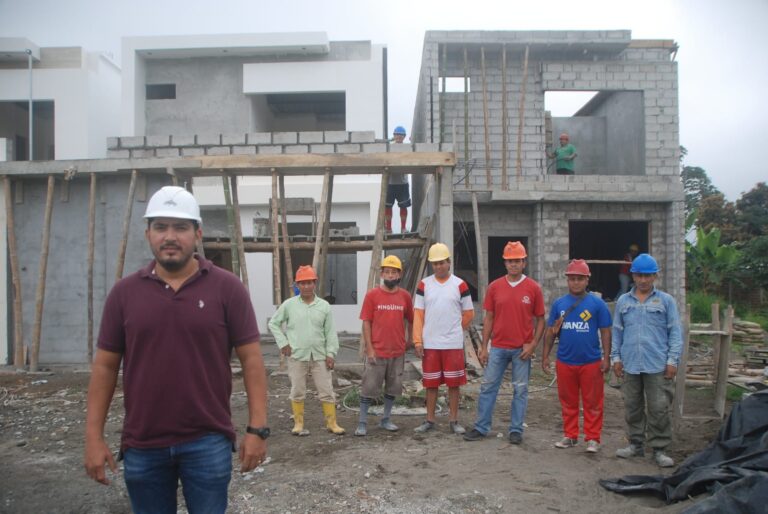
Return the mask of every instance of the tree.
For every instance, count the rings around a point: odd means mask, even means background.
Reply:
[[[736,211],[736,222],[741,232],[742,240],[747,241],[754,237],[768,235],[768,185],[764,182],[760,182],[750,191],[742,194],[741,198],[737,200],[735,205]]]
[[[736,264],[741,281],[749,287],[755,289],[759,288],[768,289],[768,234],[750,239],[741,249],[741,254]]]
[[[712,183],[705,170],[701,167],[689,166],[684,166],[681,171],[681,177],[683,184],[685,196],[686,227],[692,226],[696,221],[698,208],[703,200],[708,197],[721,193],[716,186]]]
[[[702,200],[696,210],[696,219],[695,223],[697,227],[707,233],[717,228],[719,235],[719,241],[723,244],[728,244],[740,240],[741,236],[737,221],[737,215],[735,205],[731,202],[726,201],[722,193],[718,193],[706,197]]]
[[[716,228],[706,231],[700,227],[697,229],[696,244],[686,244],[688,281],[692,290],[701,290],[713,294],[719,294],[723,286],[734,281],[737,261],[741,258],[741,253],[735,246],[721,244],[721,231]]]

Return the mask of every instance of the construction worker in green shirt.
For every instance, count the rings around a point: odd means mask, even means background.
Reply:
[[[564,132],[559,136],[560,147],[554,149],[552,153],[547,155],[551,158],[555,159],[556,166],[556,174],[561,175],[574,175],[574,160],[577,156],[576,149],[569,141],[569,135]]]
[[[337,435],[345,434],[345,430],[338,425],[336,419],[335,396],[333,389],[331,372],[334,367],[336,354],[339,350],[339,343],[333,320],[329,303],[315,294],[315,290],[318,278],[312,266],[299,266],[295,278],[300,294],[284,301],[270,320],[268,325],[282,354],[287,358],[287,365],[291,386],[290,398],[294,417],[293,435],[309,435],[308,431],[304,429],[304,405],[307,373],[311,372],[318,395],[321,402],[327,429]]]

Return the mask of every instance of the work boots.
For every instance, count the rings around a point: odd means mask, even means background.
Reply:
[[[294,435],[302,436],[309,435],[308,431],[304,429],[304,401],[292,401],[292,407],[294,419],[294,426],[291,432]]]
[[[329,431],[337,435],[343,435],[345,432],[345,430],[337,424],[336,417],[336,412],[335,403],[331,402],[322,402],[322,406],[323,412],[326,422],[326,426]]]

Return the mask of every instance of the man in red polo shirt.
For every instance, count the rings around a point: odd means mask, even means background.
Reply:
[[[508,242],[503,251],[503,259],[508,274],[495,280],[489,285],[483,305],[485,313],[479,359],[486,366],[478,402],[478,413],[474,428],[463,437],[468,441],[475,441],[484,438],[490,430],[494,406],[505,370],[511,364],[511,381],[514,391],[508,435],[509,443],[521,445],[524,419],[527,406],[529,377],[532,357],[544,331],[544,317],[545,311],[542,290],[536,282],[523,274],[526,265],[527,253],[521,242]],[[487,347],[490,339],[491,345],[490,352]]]
[[[227,505],[227,491],[232,469],[232,453],[236,439],[229,404],[232,386],[230,357],[233,347],[241,363],[249,409],[248,425],[240,446],[241,472],[252,470],[265,459],[267,437],[266,376],[259,343],[260,335],[248,293],[238,278],[193,253],[202,236],[199,206],[193,196],[181,187],[165,186],[151,197],[144,217],[148,223],[145,235],[155,259],[146,267],[114,284],[105,304],[88,393],[84,462],[87,475],[106,486],[105,463],[116,473],[115,461],[102,433],[122,362],[125,416],[120,451],[124,461],[124,477],[134,513],[177,513],[177,486],[180,479],[188,512],[225,513]]]
[[[359,424],[355,432],[355,436],[365,436],[367,432],[367,416],[369,407],[373,400],[378,397],[384,382],[384,411],[380,424],[383,429],[394,432],[399,429],[390,419],[391,413],[395,398],[402,393],[402,379],[407,341],[413,319],[413,308],[410,294],[399,286],[402,269],[402,263],[397,256],[391,255],[384,258],[381,265],[381,286],[366,293],[360,316],[363,321],[363,335],[366,351],[366,359],[361,386]]]

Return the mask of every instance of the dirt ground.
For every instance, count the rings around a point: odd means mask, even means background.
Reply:
[[[647,458],[627,461],[613,457],[615,449],[625,444],[621,393],[607,386],[602,451],[596,455],[585,454],[583,444],[563,451],[552,446],[561,436],[561,421],[556,392],[535,362],[523,445],[513,447],[504,438],[509,417],[510,389],[505,385],[497,402],[492,431],[485,440],[469,443],[448,432],[447,416],[439,417],[436,431],[420,436],[412,430],[423,420],[422,416],[397,416],[392,419],[402,428],[395,434],[376,428],[378,418],[370,416],[368,437],[353,437],[357,412],[339,408],[339,422],[349,433],[338,437],[323,430],[320,406],[315,398],[307,399],[307,437],[292,436],[287,376],[277,372],[277,355],[265,344],[265,358],[269,371],[269,417],[273,435],[269,440],[269,461],[249,474],[233,473],[229,511],[234,513],[279,512],[409,513],[594,512],[679,512],[695,500],[668,506],[653,497],[619,495],[605,491],[597,480],[631,474],[659,474],[663,472]],[[7,368],[0,371],[0,513],[130,513],[125,487],[119,472],[109,487],[96,484],[86,477],[82,466],[83,430],[89,374],[83,369],[53,369],[51,374],[18,374]],[[685,422],[670,452],[678,462],[703,448],[719,429],[719,421]],[[474,420],[479,379],[474,379],[463,391],[460,419],[468,429]],[[108,439],[117,451],[122,420],[122,394],[118,390],[106,428]],[[232,404],[235,425],[241,434],[246,418],[245,397],[240,377],[235,377]],[[707,395],[688,390],[686,414],[710,414]],[[353,362],[355,351],[344,347],[341,356]],[[349,386],[341,387],[340,398]],[[349,379],[355,376],[339,371]]]

